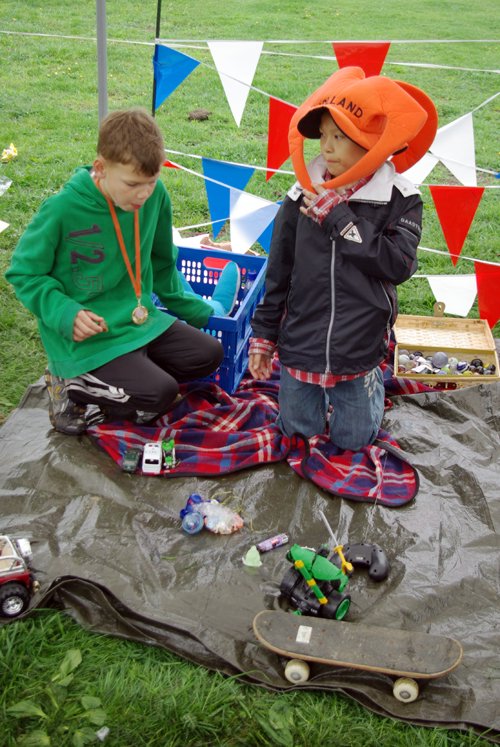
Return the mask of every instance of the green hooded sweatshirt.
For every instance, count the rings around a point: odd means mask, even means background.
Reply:
[[[134,324],[130,315],[137,304],[136,296],[122,256],[106,200],[93,182],[88,166],[77,170],[60,192],[48,198],[41,206],[18,243],[5,277],[13,285],[18,299],[37,317],[41,338],[48,357],[49,370],[55,375],[70,378],[92,370],[122,355],[146,345],[166,330],[179,318],[198,328],[204,327],[213,309],[202,300],[184,291],[176,265],[178,251],[172,241],[172,215],[170,198],[162,182],[158,181],[152,194],[139,211],[141,247],[141,303],[149,310],[149,317],[143,325]],[[72,338],[74,319],[81,309],[91,310],[105,319],[109,330],[75,343]],[[132,268],[135,273],[134,213],[115,208]],[[152,292],[156,293],[170,313],[161,312],[151,301]]]

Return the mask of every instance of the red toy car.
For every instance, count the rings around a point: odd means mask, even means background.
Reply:
[[[16,617],[26,610],[32,595],[38,586],[29,567],[32,557],[30,541],[24,538],[11,540],[8,536],[0,535],[0,616],[11,618]]]

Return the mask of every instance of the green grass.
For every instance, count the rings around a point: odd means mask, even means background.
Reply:
[[[0,698],[0,743],[8,747],[31,725],[9,717],[6,709],[24,698],[46,699],[48,682],[70,648],[81,649],[82,659],[68,696],[51,723],[52,732],[70,725],[77,698],[89,694],[101,698],[111,732],[106,742],[110,747],[195,745],[291,745],[313,747],[327,744],[375,746],[424,745],[448,747],[486,744],[485,740],[464,732],[421,728],[376,716],[341,695],[307,691],[278,695],[194,666],[162,650],[88,633],[59,613],[41,611],[30,619],[0,628],[0,670],[3,674]],[[94,1],[68,3],[61,0],[2,0],[2,31],[47,34],[37,37],[0,33],[0,151],[13,140],[19,151],[17,159],[0,166],[0,175],[12,179],[12,186],[0,199],[0,218],[11,225],[0,236],[0,421],[16,406],[27,386],[43,373],[45,359],[33,318],[19,305],[3,278],[14,245],[42,200],[59,189],[76,166],[93,160],[98,116]],[[436,101],[442,125],[472,110],[498,90],[498,76],[493,73],[408,67],[403,63],[419,62],[492,71],[498,66],[498,43],[414,43],[410,40],[498,39],[498,9],[495,0],[472,3],[468,0],[424,0],[410,6],[397,0],[359,0],[348,5],[322,0],[310,6],[291,0],[272,4],[259,0],[223,3],[207,0],[202,2],[163,2],[161,37],[183,39],[302,39],[310,43],[293,45],[265,44],[264,50],[281,54],[263,54],[254,81],[255,87],[297,105],[335,69],[335,63],[318,57],[333,54],[328,39],[408,40],[392,44],[383,72],[422,87]],[[204,63],[173,93],[156,114],[169,149],[265,167],[267,146],[267,98],[251,90],[240,128],[235,124],[207,49],[184,50]],[[155,31],[155,3],[107,2],[109,109],[135,105],[151,107],[153,46],[131,42],[153,42]],[[173,198],[175,224],[182,227],[210,220],[203,179],[167,169],[162,176]],[[463,255],[498,261],[498,191],[486,190],[463,249]],[[474,113],[477,166],[492,170],[499,168],[495,129],[498,100]],[[414,279],[400,289],[401,310],[406,313],[431,314],[434,301],[426,280]],[[279,174],[266,183],[263,172],[257,170],[246,189],[271,201],[282,197],[292,180]],[[448,257],[420,252],[420,273],[472,273],[472,264],[461,259],[454,269]],[[424,188],[425,224],[422,245],[447,251],[428,190]],[[188,122],[187,113],[200,106],[212,112],[206,122]],[[438,167],[429,178],[434,183],[456,183],[446,169]],[[182,164],[201,173],[200,160],[182,158]],[[70,741],[60,730],[51,743],[62,747]],[[498,184],[490,174],[479,174],[480,185]],[[82,39],[57,38],[49,35],[86,36]]]
[[[87,724],[78,704],[83,695],[99,698],[106,715],[104,723],[111,731],[105,743],[114,747],[234,747],[322,747],[333,744],[343,747],[417,747],[424,744],[436,747],[482,747],[488,742],[470,733],[421,728],[374,715],[341,694],[302,691],[277,695],[226,676],[193,666],[164,651],[132,642],[88,634],[69,618],[52,611],[38,611],[31,618],[0,629],[0,663],[3,674],[3,691],[0,697],[0,721],[3,747],[14,746],[16,737],[33,729],[38,718],[15,720],[5,709],[27,698],[44,709],[47,716],[43,723],[55,747],[71,745],[70,737],[64,732]],[[58,710],[52,707],[47,694],[49,680],[58,669],[68,650],[80,650],[82,661],[67,691],[63,706]]]

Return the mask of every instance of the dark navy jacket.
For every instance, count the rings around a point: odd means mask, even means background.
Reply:
[[[302,193],[299,184],[292,187],[276,216],[267,270],[265,295],[255,312],[252,322],[253,336],[277,342],[280,361],[285,366],[318,373],[351,374],[372,369],[386,357],[391,329],[397,313],[396,286],[409,278],[417,269],[416,253],[421,233],[422,201],[415,187],[387,162],[374,175],[371,180],[351,197],[348,203],[342,203],[331,210],[321,226],[300,212]],[[313,170],[322,169],[320,157],[312,165],[313,182],[323,181]]]

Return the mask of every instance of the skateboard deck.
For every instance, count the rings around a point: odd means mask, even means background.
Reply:
[[[330,665],[386,674],[396,677],[407,677],[419,680],[433,679],[446,675],[458,666],[463,656],[462,644],[452,638],[411,631],[365,625],[365,624],[304,616],[276,610],[264,610],[256,615],[253,622],[254,633],[261,644],[281,656]]]

